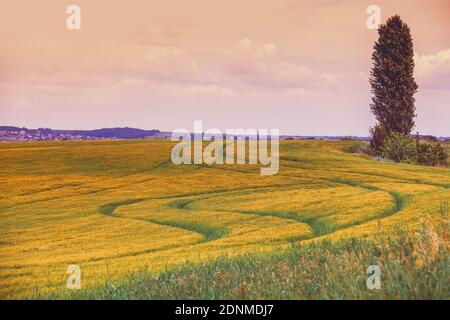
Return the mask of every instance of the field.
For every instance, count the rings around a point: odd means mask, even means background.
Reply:
[[[0,298],[21,298],[66,292],[67,266],[74,264],[81,267],[83,288],[97,288],[109,283],[126,283],[132,275],[145,269],[146,274],[167,276],[171,272],[192,275],[203,272],[202,268],[225,269],[230,276],[232,266],[264,271],[268,274],[287,267],[285,274],[295,278],[292,265],[313,250],[335,250],[344,254],[349,244],[372,251],[371,245],[365,240],[399,235],[398,226],[410,233],[420,229],[424,221],[435,228],[448,218],[450,195],[450,170],[373,160],[367,156],[350,152],[363,143],[351,141],[283,141],[280,147],[280,171],[276,176],[261,176],[256,165],[173,165],[170,159],[171,142],[156,140],[128,140],[124,141],[73,141],[0,144]],[[182,295],[177,297],[228,298],[250,297],[277,298],[315,298],[315,295],[281,295],[275,291],[270,295],[246,295],[241,283],[236,283],[228,296],[214,290]],[[437,261],[446,271],[448,256],[448,237],[445,232]],[[445,283],[439,280],[441,296],[448,297],[448,275],[440,268],[436,279],[447,279]],[[364,264],[371,259],[361,254],[358,269],[351,265],[355,276],[366,277]],[[268,258],[278,267],[272,271],[261,267]],[[197,285],[184,283],[187,292]],[[171,297],[163,295],[142,295],[151,298]],[[259,256],[254,260],[244,258],[249,254]],[[420,260],[412,264],[420,268]],[[322,240],[330,245],[317,244]],[[350,255],[347,262],[356,259]],[[255,261],[250,268],[248,261]]]

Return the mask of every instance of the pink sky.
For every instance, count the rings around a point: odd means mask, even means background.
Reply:
[[[416,129],[425,134],[450,135],[450,2],[446,0],[391,0],[387,1],[335,0],[275,0],[217,1],[207,0],[173,1],[41,0],[37,1],[5,0],[0,13],[0,125],[81,129],[122,126],[167,130],[182,128],[192,129],[194,120],[202,120],[205,128],[279,128],[282,134],[327,135],[367,135],[367,128],[375,122],[369,111],[370,89],[368,82],[373,44],[377,37],[376,31],[366,29],[367,7],[372,4],[380,6],[382,21],[397,12],[411,28],[416,51],[416,80],[418,84]],[[69,31],[66,27],[66,7],[75,3],[81,7],[81,30]]]

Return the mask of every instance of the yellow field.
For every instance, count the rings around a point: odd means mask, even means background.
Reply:
[[[384,232],[389,233],[398,225],[414,228],[419,226],[421,216],[430,215],[437,221],[450,202],[450,170],[374,161],[366,156],[345,152],[357,143],[350,141],[285,141],[281,143],[280,172],[275,176],[261,176],[258,165],[187,165],[175,166],[170,161],[171,141],[129,140],[124,141],[13,143],[0,143],[0,221],[1,227],[0,250],[0,298],[16,298],[31,295],[36,288],[42,291],[66,288],[66,268],[73,263],[81,267],[83,287],[110,279],[121,279],[140,267],[146,266],[155,273],[185,261],[197,261],[224,254],[234,255],[246,252],[267,251],[296,242],[327,238],[366,237]]]

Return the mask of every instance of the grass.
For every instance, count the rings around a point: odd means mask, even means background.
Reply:
[[[392,237],[371,240],[349,239],[334,241],[323,241],[302,246],[295,245],[281,251],[276,251],[270,254],[247,254],[234,258],[220,257],[211,261],[185,264],[177,268],[154,275],[146,268],[137,271],[124,281],[117,283],[109,281],[102,285],[71,292],[63,291],[45,295],[35,294],[35,299],[182,299],[448,299],[450,283],[449,254],[450,221],[446,221],[437,228],[428,220],[423,222],[421,232],[413,233],[400,230]],[[381,290],[369,290],[366,285],[366,270],[369,265],[378,265],[381,270]]]
[[[68,265],[79,264],[82,274],[82,287],[93,292],[83,291],[83,295],[104,297],[105,283],[113,284],[117,288],[139,288],[134,284],[129,286],[129,276],[139,274],[150,279],[191,271],[200,274],[216,264],[249,269],[231,281],[236,287],[204,297],[241,297],[236,286],[243,281],[251,284],[251,274],[268,276],[262,268],[264,261],[272,261],[274,270],[291,256],[321,256],[320,251],[329,251],[329,263],[312,268],[311,274],[293,274],[290,283],[296,277],[312,288],[284,294],[272,288],[258,294],[265,298],[338,297],[339,272],[329,279],[331,291],[319,293],[307,279],[324,268],[340,267],[346,260],[343,248],[355,242],[355,250],[360,246],[373,247],[377,237],[391,237],[388,247],[396,248],[397,229],[399,225],[407,232],[415,232],[421,228],[421,222],[426,216],[434,227],[446,220],[450,198],[450,169],[375,161],[364,155],[348,153],[364,147],[364,143],[352,141],[282,141],[279,174],[275,176],[260,176],[259,166],[251,165],[190,165],[175,166],[170,162],[171,141],[130,140],[126,141],[82,141],[11,143],[0,144],[0,298],[27,298],[39,291],[39,296],[64,296]],[[355,272],[341,273],[343,278],[363,277],[369,257],[354,251]],[[257,297],[256,289],[249,290],[249,297]],[[415,297],[413,293],[403,293],[397,297]],[[197,290],[208,292],[207,282]],[[423,274],[419,272],[413,279],[420,282]],[[398,253],[386,251],[387,255],[404,254],[396,249]],[[128,298],[145,298],[136,293]]]

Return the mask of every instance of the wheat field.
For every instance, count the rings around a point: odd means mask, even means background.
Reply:
[[[397,227],[416,230],[424,216],[437,223],[447,215],[450,198],[450,169],[436,168],[376,161],[365,155],[352,153],[363,142],[347,141],[283,141],[280,146],[280,171],[276,176],[261,176],[257,165],[173,165],[170,158],[173,142],[160,140],[112,140],[108,141],[82,141],[11,143],[0,144],[0,223],[1,227],[0,250],[0,298],[21,298],[31,296],[38,290],[43,293],[66,289],[67,266],[74,264],[81,268],[83,288],[110,281],[119,281],[143,267],[156,274],[182,264],[201,262],[217,257],[270,252],[296,244],[306,244],[320,240],[363,239],[382,234],[392,234]]]

